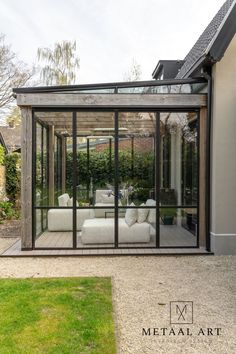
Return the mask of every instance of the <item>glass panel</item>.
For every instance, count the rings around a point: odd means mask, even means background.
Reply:
[[[147,113],[132,112],[128,113],[120,113],[119,116],[119,189],[120,205],[129,205],[133,202],[136,206],[143,204],[149,199],[154,199],[155,177],[155,133],[156,119],[154,113]]]
[[[81,209],[77,211],[85,216],[81,222],[77,218],[77,223],[81,224],[81,231],[78,232],[77,243],[77,247],[92,247],[96,248],[105,247],[114,247],[114,214],[115,192],[114,169],[114,112],[77,112],[77,185],[76,189],[77,197],[77,205],[80,207],[89,207],[89,209]]]
[[[114,220],[115,212],[114,208],[110,207],[106,207],[100,208],[77,209],[77,248],[101,248],[114,247],[115,232],[114,227],[115,225]]]
[[[110,207],[114,206],[114,134],[114,113],[110,112],[78,112],[77,115],[77,200],[79,206],[92,206],[99,207],[104,205]]]
[[[126,245],[136,247],[155,246],[155,233],[156,228],[155,224],[156,220],[155,181],[156,170],[155,165],[156,117],[154,113],[142,112],[123,112],[119,114],[119,165],[119,234],[119,246],[125,246]],[[134,218],[135,222],[130,225],[128,218]],[[150,210],[146,205],[154,208]],[[131,208],[124,208],[124,206],[130,206]],[[139,206],[138,208],[132,208],[132,206]],[[124,220],[126,213],[128,219]],[[145,206],[142,209],[140,206]]]
[[[43,130],[42,125],[37,122],[36,125],[36,158],[35,156],[36,164],[36,174],[35,187],[35,191],[36,205],[42,205],[43,203],[43,153],[42,147],[43,143]]]
[[[127,208],[119,208],[118,231],[119,247],[133,247],[137,248],[148,247],[156,247],[156,206],[148,207],[147,206],[136,208],[138,207],[133,208],[130,206]],[[153,200],[153,206],[155,203]]]
[[[67,163],[67,155],[69,155],[70,145],[66,146],[66,139],[71,137],[72,117],[72,113],[66,112],[36,112],[36,172],[35,205],[38,209],[35,209],[35,246],[45,248],[72,247],[73,243],[72,231],[73,227],[73,213],[72,209],[64,209],[71,207],[72,187],[72,183],[68,183],[67,178],[68,174]],[[41,206],[48,207],[48,209],[40,209]],[[54,208],[55,206],[59,209]]]
[[[36,209],[36,233],[35,248],[71,248],[73,245],[73,231],[72,233],[73,225],[73,210],[60,208],[61,209],[54,209],[52,208],[48,210],[42,209]]]
[[[203,93],[207,92],[207,85],[204,83],[195,83],[194,84],[190,84],[168,85],[154,86],[132,87],[128,87],[118,88],[118,93],[125,93],[130,94],[134,93],[151,94],[169,94],[167,93],[176,94],[180,94],[199,93]]]
[[[73,168],[71,163],[69,163],[72,159],[72,140],[71,136],[72,130],[72,112],[35,112],[36,120],[36,191],[35,195],[36,201],[35,206],[68,206],[60,202],[58,198],[63,194],[67,193],[71,199],[72,195],[72,174]]]
[[[110,94],[115,92],[114,88],[105,88],[107,89],[103,88],[105,89],[94,89],[80,90],[77,92],[81,93],[85,93],[89,94],[96,93],[100,94],[101,93],[106,93]]]
[[[173,113],[160,113],[160,170],[160,205],[188,205],[197,206],[198,186],[198,121],[196,112],[182,113]]]
[[[198,225],[197,208],[175,208],[160,208],[160,246],[169,247],[183,247],[190,246],[194,247],[197,246],[197,231]]]
[[[54,176],[55,196],[55,205],[57,202],[58,198],[62,193],[62,141],[61,136],[57,135],[55,135],[54,154]]]

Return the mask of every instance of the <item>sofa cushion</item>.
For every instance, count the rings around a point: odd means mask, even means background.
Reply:
[[[129,227],[136,223],[138,217],[138,213],[137,209],[135,209],[129,208],[131,209],[126,209],[125,220],[125,221]],[[135,204],[133,203],[131,203],[130,206],[135,206]]]
[[[70,198],[68,194],[66,193],[58,197],[58,205],[62,207],[68,206],[68,202]]]
[[[110,195],[103,193],[105,194],[101,194],[101,203],[108,204],[114,204],[114,195]]]
[[[111,190],[105,189],[107,190],[103,189],[104,190],[100,189],[97,189],[95,192],[95,204],[98,203],[102,203],[102,197],[100,196],[104,195],[102,194],[109,195],[113,192]]]
[[[148,217],[149,209],[141,208],[138,209],[138,214],[137,221],[138,223],[142,223],[146,221],[147,217]],[[142,207],[140,206],[145,206],[145,203],[143,203],[139,206]]]
[[[60,208],[58,209],[50,209],[48,212],[48,231],[72,231],[73,229],[73,210],[71,209],[66,209]],[[81,230],[84,222],[85,220],[94,218],[94,210],[92,209],[80,209],[76,211],[77,219],[77,230]]]
[[[85,220],[82,229],[81,237],[82,243],[87,244],[102,244],[109,243],[114,244],[115,239],[114,235],[115,231],[114,219],[108,218],[110,219],[97,219],[96,218],[89,220]],[[141,224],[136,223],[130,227],[126,223],[124,218],[119,218],[119,243],[139,243],[150,242],[150,225],[145,222]]]
[[[73,205],[73,197],[69,199],[67,205],[68,206],[72,207]],[[79,206],[79,204],[77,200],[76,202],[76,206]]]

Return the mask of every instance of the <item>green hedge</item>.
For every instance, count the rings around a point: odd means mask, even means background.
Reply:
[[[131,182],[136,184],[141,187],[148,187],[153,186],[154,170],[154,153],[134,153],[133,162],[133,173],[132,170],[132,156],[130,152],[126,151],[119,151],[119,182]],[[109,150],[105,150],[101,152],[95,151],[90,151],[89,173],[87,173],[87,155],[83,152],[79,152],[77,155],[78,167],[77,165],[78,177],[78,183],[80,184],[86,185],[90,178],[92,176],[94,185],[104,187],[107,182],[114,183],[114,152],[112,155],[112,165],[110,168]],[[67,179],[67,186],[71,186],[73,177],[73,157],[72,153],[67,153],[67,171],[66,175]]]
[[[5,153],[4,149],[2,145],[0,145],[0,165],[4,165],[5,159]]]
[[[5,156],[6,177],[6,191],[7,195],[10,200],[10,201],[14,202],[19,198],[20,194],[20,174],[21,176],[20,169],[20,154],[18,153],[12,153]]]

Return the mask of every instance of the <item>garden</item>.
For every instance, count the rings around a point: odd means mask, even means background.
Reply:
[[[4,150],[2,146],[0,146],[0,165],[2,173],[4,177],[4,185],[1,191],[0,198],[0,233],[1,237],[12,237],[20,235],[20,224],[19,220],[20,216],[20,174],[21,176],[20,167],[20,154],[15,152],[6,155]]]

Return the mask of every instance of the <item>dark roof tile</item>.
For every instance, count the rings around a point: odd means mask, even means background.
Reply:
[[[185,62],[176,77],[177,78],[184,78],[186,75],[202,56],[204,56],[206,50],[213,39],[224,20],[228,14],[232,4],[234,3],[234,0],[227,0],[222,6],[218,12],[203,32],[185,58]]]
[[[0,126],[0,130],[2,137],[9,152],[15,151],[21,147],[21,128],[19,125],[11,129],[9,126]]]

